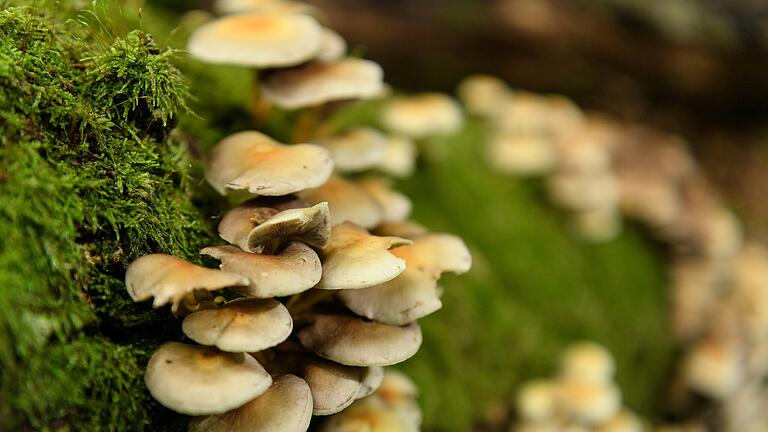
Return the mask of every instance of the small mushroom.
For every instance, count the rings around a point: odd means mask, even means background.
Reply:
[[[307,144],[285,145],[278,143],[262,133],[254,131],[245,131],[230,135],[217,144],[209,156],[206,166],[206,179],[220,194],[226,194],[228,190],[247,190],[251,193],[269,196],[281,196],[319,186],[329,178],[333,170],[333,159],[328,151],[318,146]]]
[[[618,185],[616,179],[610,171],[589,173],[559,172],[547,179],[548,192],[552,200],[563,208],[580,211],[598,208],[617,207],[619,195]]]
[[[285,109],[296,109],[321,105],[327,102],[350,99],[365,99],[377,96],[382,90],[383,71],[379,65],[371,61],[353,58],[348,58],[333,62],[318,62],[306,64],[295,68],[277,71],[266,77],[263,82],[262,89],[264,96],[277,105]]]
[[[420,430],[418,422],[403,413],[389,407],[379,398],[375,395],[359,400],[350,407],[326,420],[320,429],[321,432],[357,432],[361,431],[372,432],[416,432]]]
[[[339,135],[314,139],[312,143],[322,146],[330,151],[333,157],[336,169],[342,172],[357,172],[375,167],[383,161],[386,156],[388,144],[387,137],[372,128],[362,127],[348,131]]]
[[[382,385],[385,375],[385,371],[383,367],[379,366],[369,366],[365,371],[361,385],[357,395],[357,399],[361,399],[370,395],[377,391]]]
[[[562,378],[573,381],[602,382],[610,382],[615,372],[615,360],[609,351],[602,346],[592,342],[585,342],[574,343],[566,350],[561,359],[560,372]]]
[[[624,408],[615,415],[605,422],[599,425],[595,428],[595,432],[643,432],[646,430],[642,422],[638,416],[632,412]]]
[[[525,422],[541,422],[552,419],[556,416],[558,394],[557,383],[549,380],[536,380],[526,383],[520,390],[517,396],[516,403],[518,414]]]
[[[314,404],[313,414],[322,416],[334,414],[343,410],[355,401],[361,389],[365,369],[352,366],[346,366],[330,361],[315,357],[305,359],[302,376],[309,385],[312,392]]]
[[[499,108],[511,92],[507,84],[502,80],[496,77],[487,75],[471,75],[463,80],[459,85],[457,92],[459,98],[469,112],[475,115],[486,117],[492,116]]]
[[[560,383],[558,387],[559,404],[565,416],[571,418],[575,421],[587,425],[595,425],[605,422],[616,414],[621,407],[621,394],[616,385],[610,382],[580,381],[567,380]]]
[[[283,67],[297,65],[314,57],[321,47],[322,28],[315,19],[307,15],[289,13],[264,12],[225,16],[205,24],[192,33],[187,44],[187,48],[193,56],[203,61],[211,63],[231,64],[261,68]]]
[[[415,169],[417,153],[416,145],[411,139],[400,135],[390,135],[387,139],[388,143],[384,157],[377,166],[384,173],[397,177],[406,177],[411,175]]]
[[[491,140],[487,158],[490,165],[500,173],[518,175],[536,175],[548,172],[553,168],[555,161],[555,153],[552,141],[540,134],[509,132],[497,133]]]
[[[411,201],[404,195],[392,189],[392,182],[387,179],[380,177],[367,177],[354,182],[375,199],[383,210],[382,223],[393,222],[402,222],[406,220],[410,214],[412,207]]]
[[[709,337],[701,341],[688,353],[683,361],[683,373],[687,383],[690,388],[704,395],[717,400],[728,400],[744,381],[743,355],[736,342],[725,337]]]
[[[256,360],[248,354],[222,352],[212,348],[188,345],[174,342],[168,342],[159,347],[151,357],[145,373],[145,383],[152,396],[164,406],[182,414],[193,415],[219,414],[239,407],[267,391],[272,383],[272,378]]]
[[[572,220],[573,226],[577,234],[587,241],[596,242],[603,242],[613,240],[621,233],[622,227],[622,219],[617,208],[610,206],[603,208],[599,207],[591,209],[577,211],[572,214]]]
[[[405,270],[406,262],[389,252],[391,248],[403,245],[410,244],[410,240],[394,237],[380,237],[371,235],[365,230],[351,223],[343,223],[333,227],[330,241],[322,253],[323,259],[323,266],[322,277],[316,288],[331,290],[354,290],[379,284],[394,278]]]
[[[221,260],[221,266],[222,270],[246,276],[249,282],[246,286],[236,288],[237,292],[245,296],[261,298],[267,298],[291,295],[303,292],[313,287],[320,281],[322,270],[319,258],[313,249],[301,242],[289,242],[285,248],[276,255],[269,255],[247,252],[233,246],[220,246],[204,248],[201,253]]]
[[[293,375],[284,375],[275,379],[272,385],[265,393],[238,409],[222,414],[193,419],[189,427],[189,432],[244,432],[248,431],[269,432],[304,432],[308,430],[312,416],[312,396],[308,384],[303,380]]]
[[[290,313],[280,302],[272,299],[237,299],[217,308],[207,309],[192,313],[185,318],[182,325],[182,329],[185,335],[191,339],[203,345],[213,345],[223,351],[234,352],[258,352],[277,345],[289,337],[293,328],[293,323]]]
[[[411,96],[395,98],[384,107],[381,114],[381,122],[387,130],[418,139],[433,135],[453,133],[461,127],[463,123],[462,111],[457,102],[448,96],[437,93],[424,93]]]
[[[159,307],[170,302],[172,306],[172,311],[176,312],[183,299],[196,290],[205,290],[212,291],[228,287],[248,285],[248,279],[238,274],[202,267],[172,256],[163,254],[149,254],[141,257],[132,262],[127,269],[125,277],[125,283],[129,294],[133,300],[138,302],[154,297],[153,307]]]
[[[238,246],[245,251],[261,252],[267,244],[275,246],[291,240],[299,241],[318,248],[326,246],[329,240],[331,227],[330,220],[330,211],[327,203],[321,202],[311,207],[290,208],[280,211],[258,200],[250,200],[229,211],[222,219],[218,227],[220,237],[230,243]]]
[[[323,28],[321,43],[316,59],[323,62],[330,62],[338,60],[345,56],[347,51],[347,44],[341,35],[329,28]]]
[[[421,330],[416,322],[403,326],[393,326],[367,321],[354,317],[338,315],[314,315],[309,325],[298,332],[298,339],[304,347],[327,359],[349,366],[387,366],[405,361],[416,353],[422,342]]]
[[[331,222],[334,225],[349,221],[367,229],[373,228],[381,223],[384,216],[384,211],[375,199],[368,194],[365,190],[353,183],[338,177],[333,177],[320,187],[304,191],[299,195],[310,203],[314,204],[322,202],[327,202],[330,208]]]

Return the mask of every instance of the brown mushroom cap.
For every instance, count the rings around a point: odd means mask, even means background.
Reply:
[[[383,72],[380,66],[372,61],[352,58],[348,58],[334,62],[321,62],[311,63],[295,68],[278,71],[265,78],[262,84],[262,90],[265,97],[280,107],[286,109],[295,109],[318,105],[337,100],[371,98],[377,96],[382,90],[382,84]]]
[[[223,351],[234,352],[257,352],[277,345],[289,337],[293,328],[293,323],[290,313],[280,302],[272,299],[237,299],[217,308],[202,310],[188,315],[184,320],[182,326],[183,332],[191,339],[203,345],[213,345]]]
[[[333,170],[333,161],[329,152],[321,147],[309,144],[283,145],[257,131],[244,131],[228,136],[218,143],[209,156],[206,166],[206,179],[220,194],[226,194],[228,190],[247,190],[251,193],[269,196],[280,196],[319,186],[329,178]]]
[[[182,414],[193,415],[219,414],[238,407],[267,391],[272,382],[271,377],[255,359],[247,354],[222,352],[211,348],[168,342],[157,349],[153,354],[146,369],[145,382],[148,389],[154,398],[164,406]]]
[[[141,257],[132,262],[126,271],[125,282],[129,294],[134,301],[143,301],[154,296],[153,307],[159,307],[170,302],[172,306],[172,311],[176,312],[183,298],[197,289],[211,291],[233,286],[248,285],[246,277],[233,273],[225,272],[196,265],[170,255],[160,254],[149,254]]]
[[[373,168],[383,161],[387,153],[388,141],[386,136],[372,128],[360,127],[338,135],[314,139],[313,143],[320,145],[329,150],[333,157],[336,169],[342,172],[356,172]]]
[[[367,321],[353,317],[337,315],[314,315],[311,324],[298,332],[298,337],[302,345],[308,349],[323,357],[339,363],[351,366],[384,366],[399,363],[408,359],[418,351],[422,341],[421,331],[417,323],[412,323],[406,326],[393,326]]]
[[[193,419],[189,427],[190,432],[234,432],[247,431],[270,432],[304,432],[308,429],[312,416],[312,395],[309,387],[305,381],[293,375],[284,375],[275,379],[272,385],[265,393],[238,409],[222,414]]]
[[[286,13],[262,12],[222,17],[205,24],[192,33],[187,44],[187,48],[193,56],[205,62],[248,66],[260,68],[293,66],[308,60],[318,53],[321,43],[322,29],[315,19],[307,15]]]
[[[411,201],[403,194],[392,189],[390,180],[380,177],[367,177],[357,181],[356,184],[368,193],[372,197],[376,200],[383,210],[383,215],[382,222],[402,222],[406,220],[410,214],[412,207]]]
[[[355,401],[360,390],[365,370],[359,367],[347,366],[315,357],[310,357],[305,360],[302,376],[307,382],[312,392],[314,405],[313,410],[313,415],[330,415],[342,411]]]
[[[337,177],[333,177],[320,187],[302,192],[300,197],[313,204],[323,202],[327,202],[330,208],[331,224],[336,225],[348,221],[369,229],[380,224],[384,216],[384,211],[375,199],[360,187],[349,181]]]
[[[235,289],[239,293],[250,297],[267,298],[291,295],[301,293],[315,286],[320,280],[322,272],[320,259],[312,248],[300,242],[290,242],[278,255],[268,255],[246,252],[234,246],[221,246],[204,248],[201,253],[221,260],[221,268],[226,271],[246,276],[249,281],[248,285]]]
[[[371,235],[365,230],[351,223],[343,223],[333,227],[330,242],[322,252],[323,260],[323,274],[317,288],[335,290],[349,290],[363,288],[379,284],[394,278],[405,270],[406,264],[404,260],[396,257],[388,251],[393,247],[410,244],[410,240],[393,237],[380,237]]]
[[[424,138],[431,135],[453,133],[463,125],[463,117],[461,109],[457,102],[447,95],[436,93],[424,93],[416,95],[395,98],[384,107],[381,114],[381,122],[387,130],[415,138]]]

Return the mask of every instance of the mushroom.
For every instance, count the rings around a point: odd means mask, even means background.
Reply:
[[[692,389],[708,397],[718,400],[726,400],[737,390],[744,380],[743,355],[736,342],[726,337],[708,337],[695,345],[692,350],[688,352],[683,362],[683,373],[688,386]]]
[[[129,294],[133,300],[138,302],[154,297],[153,307],[159,307],[170,302],[172,306],[172,311],[176,312],[182,300],[196,290],[204,290],[211,291],[234,286],[241,286],[249,284],[247,278],[238,274],[202,267],[172,256],[163,254],[149,254],[141,257],[132,262],[127,269],[125,277],[125,283]]]
[[[644,425],[637,415],[627,409],[623,409],[615,415],[605,422],[599,425],[595,428],[595,432],[644,432],[645,430]]]
[[[275,246],[293,240],[302,242],[315,247],[321,248],[326,246],[330,237],[330,211],[327,203],[321,202],[311,207],[290,208],[280,211],[258,199],[248,201],[229,211],[222,219],[218,227],[220,237],[230,243],[238,246],[245,251],[261,252],[267,245]]]
[[[329,28],[323,28],[321,43],[316,59],[323,62],[330,62],[338,60],[345,56],[347,49],[347,44],[341,35]]]
[[[248,431],[271,432],[304,432],[308,430],[312,416],[312,396],[308,384],[303,380],[293,375],[284,375],[275,379],[272,385],[265,393],[238,409],[222,414],[193,419],[189,427],[189,432],[243,432]]]
[[[368,321],[350,316],[317,314],[311,317],[311,321],[309,325],[298,332],[298,339],[304,347],[327,359],[349,366],[387,366],[405,361],[416,353],[422,342],[421,330],[416,322],[403,326],[392,326]]]
[[[557,407],[557,383],[549,380],[536,380],[526,383],[520,390],[517,396],[516,403],[518,414],[525,422],[541,422],[555,418]]]
[[[164,406],[182,414],[193,415],[219,414],[239,407],[267,391],[272,383],[272,378],[254,358],[247,354],[222,352],[212,348],[188,345],[174,342],[168,342],[159,347],[151,357],[145,373],[145,383],[152,396]]]
[[[276,255],[269,255],[245,252],[235,246],[220,246],[204,248],[201,253],[215,258],[221,261],[222,270],[239,274],[247,277],[249,284],[236,288],[237,292],[248,297],[267,298],[285,296],[301,293],[315,286],[320,280],[322,272],[320,259],[312,248],[300,242],[289,242],[285,248]]]
[[[306,64],[295,68],[277,71],[264,78],[262,90],[265,97],[277,105],[285,109],[296,109],[320,105],[328,102],[349,99],[363,99],[375,97],[382,91],[382,83],[383,73],[381,67],[372,61],[353,58],[348,58],[333,62],[318,62]]]
[[[547,179],[547,186],[550,197],[557,204],[569,210],[585,210],[617,206],[619,193],[616,179],[610,171],[587,173],[559,172]]]
[[[302,376],[308,383],[312,392],[314,404],[313,409],[313,414],[322,416],[334,414],[343,410],[353,403],[361,390],[363,377],[366,371],[362,368],[342,365],[331,361],[314,357],[305,359]]]
[[[565,416],[579,423],[590,425],[595,425],[606,421],[615,415],[621,407],[621,393],[614,383],[608,382],[585,381],[581,380],[575,381],[567,380],[560,383],[558,387],[559,405],[562,409]]]
[[[410,244],[410,240],[394,237],[380,237],[371,235],[365,230],[351,223],[343,223],[333,227],[330,241],[322,253],[323,268],[322,277],[316,288],[331,290],[353,290],[373,286],[392,279],[404,271],[406,267],[405,261],[392,254],[389,250],[394,247]]]
[[[379,162],[378,167],[384,173],[397,177],[406,177],[411,175],[414,171],[417,154],[416,146],[412,140],[406,137],[399,135],[389,135],[387,139],[386,151],[383,159]]]
[[[385,222],[380,224],[371,231],[373,234],[381,236],[392,236],[406,238],[412,240],[425,235],[428,234],[427,228],[420,224],[413,221],[405,221],[401,222]]]
[[[383,161],[387,153],[388,141],[386,136],[371,128],[360,127],[335,136],[314,139],[312,143],[322,146],[330,151],[333,157],[336,169],[342,172],[357,172],[375,167]]]
[[[403,413],[386,406],[384,402],[374,395],[360,400],[342,412],[330,417],[320,428],[320,432],[357,432],[361,431],[372,432],[416,432],[420,430],[418,422]]]
[[[585,240],[595,242],[600,242],[609,241],[616,238],[621,232],[622,228],[622,219],[616,207],[609,206],[577,211],[572,215],[572,221],[576,232]]]
[[[471,75],[463,80],[459,85],[457,92],[459,98],[466,108],[469,113],[476,115],[486,117],[492,116],[499,108],[503,102],[511,93],[507,84],[502,80],[496,77],[487,75]]]
[[[615,360],[609,351],[600,345],[586,341],[572,344],[562,355],[560,369],[561,378],[573,381],[600,382],[611,382],[615,371]]]
[[[547,172],[554,166],[555,154],[552,141],[540,134],[510,132],[496,133],[490,142],[487,159],[490,165],[498,171],[505,174],[524,175],[535,175]]]
[[[348,221],[367,229],[373,228],[381,223],[384,216],[384,211],[375,199],[368,194],[365,190],[353,183],[338,177],[333,177],[320,187],[304,191],[299,195],[310,203],[327,202],[330,208],[331,224],[336,225]]]
[[[209,156],[206,166],[205,176],[209,183],[221,194],[226,194],[228,190],[247,190],[251,193],[270,196],[280,196],[319,186],[329,178],[333,170],[333,161],[329,152],[321,147],[309,144],[285,145],[278,143],[262,133],[254,131],[245,131],[230,135],[217,144]]]
[[[214,4],[214,10],[220,14],[235,14],[249,12],[264,12],[294,14],[304,14],[316,16],[320,12],[313,6],[302,2],[286,0],[216,0]]]
[[[393,222],[402,222],[406,220],[410,214],[412,207],[411,201],[405,195],[393,190],[391,181],[381,177],[367,177],[354,182],[376,200],[383,210],[382,223]]]
[[[187,44],[188,51],[195,57],[205,62],[227,64],[233,64],[261,68],[283,67],[297,65],[314,57],[321,47],[322,35],[322,28],[315,19],[307,15],[290,13],[262,12],[225,16],[205,24],[192,33]]]
[[[411,96],[395,98],[385,105],[381,114],[381,122],[387,130],[418,139],[433,135],[454,133],[462,126],[463,120],[461,109],[456,101],[446,95],[435,93],[424,93]]]
[[[277,345],[289,337],[293,328],[293,323],[290,313],[281,303],[273,299],[237,299],[217,308],[207,309],[192,313],[185,318],[182,325],[182,329],[185,335],[197,342],[204,345],[213,345],[223,351],[234,352],[258,352]]]
[[[382,385],[385,375],[385,371],[383,367],[379,366],[370,366],[365,369],[361,386],[356,397],[359,399],[369,396],[378,390]]]

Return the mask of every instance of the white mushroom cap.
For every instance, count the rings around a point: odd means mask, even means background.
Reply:
[[[604,171],[586,174],[569,172],[559,172],[547,179],[548,192],[552,200],[557,204],[567,209],[574,210],[585,210],[598,208],[613,207],[617,206],[619,193],[616,179],[611,172]]]
[[[321,43],[316,59],[323,62],[330,62],[338,60],[345,56],[347,51],[347,45],[343,37],[333,30],[329,28],[323,28]]]
[[[559,397],[559,405],[567,416],[580,423],[591,425],[599,424],[608,420],[618,412],[621,406],[621,392],[613,383],[566,380],[560,383],[558,387]]]
[[[383,367],[379,366],[368,366],[365,370],[362,383],[357,395],[357,399],[361,399],[370,395],[377,391],[382,385],[385,375],[385,371]]]
[[[516,91],[509,97],[504,99],[502,104],[497,109],[493,120],[497,128],[502,131],[525,133],[538,133],[551,134],[561,127],[561,118],[552,118],[555,111],[551,102],[546,97],[532,93],[521,91]]]
[[[351,366],[346,366],[327,360],[316,358],[309,358],[305,360],[302,375],[311,388],[314,403],[313,414],[322,416],[334,414],[343,410],[353,403],[361,389],[365,369]]]
[[[375,199],[362,188],[351,182],[337,177],[333,177],[320,187],[304,191],[300,194],[303,199],[312,204],[327,202],[329,206],[332,226],[345,222],[351,222],[367,229],[373,228],[381,223],[384,216],[384,211]]]
[[[207,247],[200,252],[221,260],[221,268],[247,277],[250,283],[235,290],[239,293],[250,297],[267,298],[291,295],[301,293],[315,286],[321,278],[322,270],[320,260],[315,251],[305,244],[298,242],[290,242],[278,255],[268,255],[246,252],[234,246]]]
[[[306,14],[314,16],[318,14],[318,10],[313,6],[302,2],[286,0],[216,0],[214,6],[217,13],[222,14],[232,14],[248,12],[264,12],[294,14]]]
[[[709,338],[698,343],[687,355],[683,363],[683,372],[687,383],[690,388],[712,398],[719,400],[726,400],[737,390],[744,380],[743,359],[742,354],[736,345],[734,341],[730,341],[725,338]]]
[[[525,421],[539,422],[555,418],[556,413],[558,393],[557,387],[557,383],[547,380],[536,380],[527,383],[522,387],[518,393],[516,403],[518,414]]]
[[[284,375],[275,379],[272,385],[265,393],[238,409],[223,414],[193,419],[189,427],[190,432],[243,432],[247,431],[270,432],[304,432],[308,430],[312,415],[312,395],[309,387],[305,381],[293,375]]]
[[[463,125],[463,116],[459,104],[449,96],[437,93],[425,93],[416,95],[395,98],[384,107],[381,114],[381,122],[387,130],[415,138],[424,138],[431,135],[446,134],[456,132]]]
[[[190,36],[187,48],[193,56],[203,61],[212,63],[233,64],[261,68],[282,67],[296,65],[312,58],[320,49],[322,33],[322,28],[315,19],[307,15],[297,14],[263,12],[222,17],[203,25]]]
[[[507,84],[502,80],[496,77],[487,75],[471,75],[463,80],[459,85],[457,92],[459,98],[469,112],[476,115],[485,116],[491,116],[498,110],[504,100],[511,92]]]
[[[410,240],[394,237],[380,237],[371,235],[365,230],[351,223],[343,223],[333,227],[330,241],[322,253],[323,268],[322,277],[316,288],[335,290],[347,290],[363,288],[379,284],[394,278],[405,270],[406,262],[390,253],[389,249],[399,246],[409,244]]]
[[[560,367],[560,374],[563,379],[575,381],[600,382],[610,382],[615,372],[615,361],[612,355],[607,349],[600,345],[593,342],[588,341],[571,344],[562,356]]]
[[[230,243],[238,246],[246,251],[260,252],[266,244],[277,244],[292,240],[300,241],[309,245],[321,248],[325,246],[329,240],[331,227],[330,218],[330,211],[327,203],[321,202],[311,207],[290,208],[286,210],[278,211],[256,200],[252,200],[244,203],[225,214],[218,227],[220,237]]]
[[[422,339],[421,331],[417,323],[412,323],[406,326],[393,326],[367,321],[353,317],[337,315],[314,315],[311,324],[298,332],[298,337],[302,345],[320,356],[345,365],[354,366],[387,366],[405,361],[416,353],[421,345]]]
[[[360,127],[335,136],[314,139],[312,143],[322,146],[330,151],[333,157],[336,169],[342,172],[356,172],[374,168],[383,161],[387,153],[388,141],[386,136],[372,128]]]
[[[203,345],[213,345],[223,351],[234,352],[257,352],[277,345],[289,337],[293,328],[293,324],[291,316],[287,309],[278,301],[271,299],[237,299],[217,308],[202,310],[188,315],[184,320],[182,326],[183,332],[191,339]]]
[[[407,196],[392,189],[392,182],[388,179],[380,177],[367,177],[357,181],[356,184],[364,190],[379,203],[384,212],[382,222],[402,222],[406,220],[410,214],[412,207],[411,201]]]
[[[444,272],[451,272],[457,274],[462,274],[470,270],[472,263],[472,257],[466,245],[462,239],[454,235],[439,233],[432,233],[415,238],[412,244],[398,247],[392,250],[393,254],[406,260],[407,265],[438,279]]]
[[[145,382],[148,389],[154,398],[164,406],[182,414],[193,415],[219,414],[241,406],[251,400],[267,391],[272,383],[272,378],[254,358],[247,354],[221,352],[212,348],[188,345],[169,341],[157,349],[153,354],[146,369]]]
[[[333,101],[351,99],[365,99],[377,96],[382,90],[383,71],[379,65],[372,61],[353,58],[348,58],[334,62],[322,62],[310,63],[296,68],[277,71],[265,78],[262,84],[263,95],[279,107],[286,109],[296,109],[324,104]]]
[[[203,267],[188,262],[170,255],[160,254],[149,254],[141,257],[132,262],[126,271],[125,282],[129,294],[134,301],[144,301],[154,296],[153,307],[159,307],[170,302],[172,306],[172,311],[176,312],[183,298],[197,289],[211,291],[233,286],[248,285],[247,279],[241,275]]]
[[[376,394],[358,401],[348,408],[340,413],[330,417],[320,428],[320,432],[358,432],[362,431],[371,432],[416,432],[420,430],[419,423],[405,413],[388,407]]]
[[[411,175],[415,169],[417,154],[416,144],[409,138],[399,135],[390,135],[387,139],[388,143],[386,149],[385,156],[377,167],[384,173],[397,177],[406,177]]]
[[[545,173],[553,168],[555,160],[555,154],[552,140],[540,134],[512,132],[505,132],[494,135],[489,144],[487,160],[492,167],[501,173],[517,175],[533,175]]]
[[[285,145],[278,143],[262,133],[254,131],[245,131],[230,135],[217,144],[209,156],[206,166],[206,179],[220,194],[226,194],[228,190],[246,190],[257,195],[278,196],[285,195],[321,185],[329,178],[333,170],[333,159],[328,151],[318,146],[307,144]]]

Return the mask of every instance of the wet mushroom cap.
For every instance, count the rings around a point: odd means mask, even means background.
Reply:
[[[354,183],[337,177],[333,177],[320,187],[304,191],[299,195],[311,204],[327,202],[330,208],[331,222],[333,226],[345,222],[351,222],[367,229],[373,228],[381,223],[385,212],[375,199],[363,189]]]
[[[416,353],[421,345],[422,339],[421,331],[417,323],[412,323],[406,326],[393,326],[367,321],[353,317],[337,315],[314,315],[311,324],[298,332],[298,339],[304,347],[327,359],[349,366],[387,366],[405,361]]]
[[[388,142],[387,137],[372,128],[363,127],[350,130],[338,135],[314,139],[313,143],[321,146],[329,150],[333,157],[336,169],[342,172],[357,172],[372,168],[381,163],[386,158]]]
[[[221,194],[226,194],[228,190],[246,190],[257,195],[276,196],[286,195],[321,185],[329,178],[333,170],[333,161],[329,152],[321,147],[309,144],[284,145],[259,132],[253,131],[244,131],[228,136],[215,146],[208,158],[205,175],[209,183]]]
[[[322,33],[322,28],[315,19],[307,15],[269,12],[225,16],[205,24],[192,33],[186,47],[193,56],[203,61],[212,63],[231,64],[260,68],[292,66],[308,60],[314,56],[320,48]]]
[[[287,309],[278,301],[271,299],[237,299],[217,308],[207,309],[192,313],[185,318],[182,325],[182,329],[185,335],[191,339],[203,345],[213,345],[223,351],[234,352],[257,352],[277,345],[289,337],[293,328],[293,324],[291,316]]]
[[[371,235],[364,229],[351,223],[343,223],[333,227],[330,242],[322,252],[323,274],[317,288],[335,290],[345,290],[365,288],[385,282],[394,278],[405,270],[407,264],[404,260],[393,255],[389,250],[394,247],[410,244],[410,240],[394,237],[380,237]]]
[[[309,387],[305,381],[293,375],[283,375],[275,379],[272,385],[265,393],[241,407],[235,410],[222,414],[196,418],[191,421],[189,428],[190,432],[234,432],[247,431],[270,432],[304,432],[308,430],[312,415],[312,395]]]
[[[196,265],[170,255],[160,254],[149,254],[141,257],[132,262],[126,271],[125,282],[129,294],[134,301],[144,301],[154,296],[153,306],[158,307],[171,302],[174,313],[184,297],[198,289],[211,291],[234,286],[247,285],[247,279],[240,275],[219,270],[211,269]]]
[[[236,288],[237,293],[251,297],[267,298],[291,295],[301,293],[315,286],[320,280],[322,272],[320,259],[312,248],[300,242],[291,242],[276,255],[270,255],[246,252],[234,246],[224,246],[210,247],[203,249],[201,253],[221,260],[221,268],[247,277],[249,284]]]
[[[154,398],[166,407],[180,413],[190,415],[205,415],[222,413],[239,407],[267,391],[272,383],[272,378],[254,358],[247,354],[222,352],[212,348],[188,345],[168,341],[153,353],[145,372],[145,384]]]
[[[395,98],[384,107],[381,114],[381,122],[387,130],[405,135],[414,138],[422,138],[431,135],[451,133],[459,129],[464,124],[461,109],[456,101],[445,95],[437,93],[425,93],[411,96]]]
[[[291,69],[277,71],[266,77],[263,82],[262,89],[264,96],[278,106],[285,109],[296,109],[319,105],[333,101],[351,99],[363,99],[375,97],[382,91],[382,84],[383,72],[379,65],[371,61],[352,58],[348,58],[334,62],[319,62],[311,63]]]

